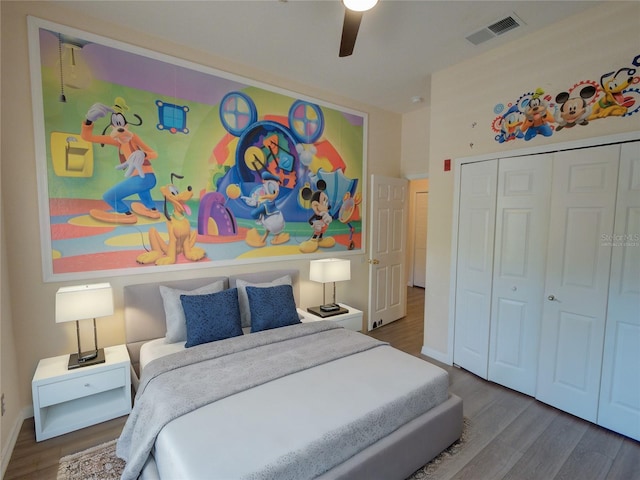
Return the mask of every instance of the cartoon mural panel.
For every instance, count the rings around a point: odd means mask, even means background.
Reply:
[[[45,281],[144,272],[159,268],[188,268],[309,255],[322,251],[336,252],[363,249],[361,213],[365,170],[366,115],[281,92],[251,81],[41,20],[30,18],[30,51],[40,67],[32,71],[38,155],[39,179],[41,218],[46,219],[42,235]],[[78,73],[66,64],[68,48],[83,63],[82,82],[75,81]]]

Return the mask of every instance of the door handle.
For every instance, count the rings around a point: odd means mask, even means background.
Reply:
[[[550,295],[546,298],[550,301],[555,301],[556,299],[557,298],[553,295]]]
[[[369,259],[368,262],[370,264],[376,265],[380,263],[379,260],[375,259]]]

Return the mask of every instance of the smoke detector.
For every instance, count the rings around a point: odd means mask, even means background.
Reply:
[[[518,16],[512,13],[510,15],[498,20],[487,26],[465,37],[469,42],[475,45],[478,45],[512,30],[516,29],[525,24]]]

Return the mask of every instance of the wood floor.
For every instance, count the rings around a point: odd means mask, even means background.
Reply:
[[[463,370],[433,362],[447,370],[450,376],[450,390],[462,398],[464,403],[464,414],[469,423],[464,448],[439,468],[434,479],[504,480],[640,480],[640,443],[614,433],[543,404],[534,399],[481,379]],[[33,418],[24,422],[4,479],[8,480],[19,479],[56,480],[58,461],[63,456],[117,438],[125,421],[125,417],[41,442],[35,443]],[[372,336],[389,342],[397,348],[429,361],[420,354],[423,341],[424,289],[409,288],[407,317],[373,331]]]

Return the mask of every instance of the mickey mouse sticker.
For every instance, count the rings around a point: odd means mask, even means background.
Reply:
[[[313,234],[311,238],[301,243],[299,248],[302,253],[312,253],[318,250],[318,248],[330,248],[334,246],[336,242],[333,237],[325,237],[324,234],[333,219],[329,211],[331,207],[329,204],[329,198],[325,192],[326,184],[325,180],[319,180],[316,184],[317,190],[313,191],[311,188],[305,187],[301,190],[301,195],[304,200],[310,200],[313,215],[309,218],[308,222],[311,226],[313,230]]]

